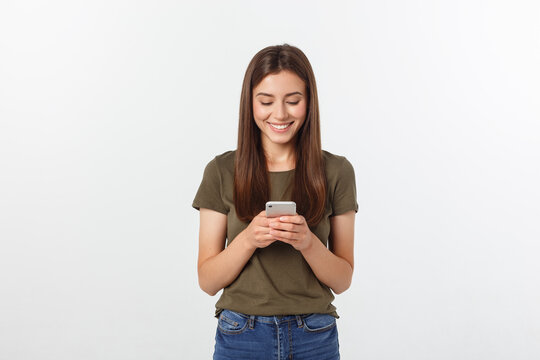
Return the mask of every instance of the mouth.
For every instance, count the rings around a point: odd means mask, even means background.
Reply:
[[[279,132],[284,132],[288,130],[293,123],[293,122],[286,123],[282,124],[276,124],[268,122],[268,123],[273,130]]]

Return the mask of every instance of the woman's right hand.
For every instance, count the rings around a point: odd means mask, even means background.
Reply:
[[[244,236],[245,234],[244,240],[248,247],[254,250],[257,248],[264,248],[268,246],[275,241],[277,240],[269,233],[271,229],[269,226],[271,219],[266,217],[266,212],[264,210],[254,217],[246,229],[243,230]]]

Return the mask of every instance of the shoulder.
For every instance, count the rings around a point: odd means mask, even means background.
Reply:
[[[214,173],[224,174],[229,173],[234,173],[234,162],[236,150],[229,150],[217,155],[208,162],[206,166],[206,171],[210,171]]]
[[[343,175],[343,173],[347,173],[354,172],[353,166],[350,162],[345,156],[338,155],[322,149],[323,154],[323,158],[325,165],[325,170],[328,178],[334,178],[337,176]]]
[[[228,213],[229,209],[224,200],[224,196],[228,191],[228,187],[230,183],[229,178],[227,175],[229,159],[231,157],[230,150],[221,154],[214,156],[206,165],[202,179],[192,204],[192,207],[198,210],[201,208],[207,208],[226,214]]]
[[[353,166],[345,156],[336,155],[323,150],[323,155],[325,162],[325,167],[327,179],[328,193],[332,208],[332,216],[343,214],[351,210],[358,211],[358,206],[356,198],[356,180]]]
[[[220,168],[234,168],[234,162],[236,150],[228,150],[221,154],[215,156],[213,160]]]

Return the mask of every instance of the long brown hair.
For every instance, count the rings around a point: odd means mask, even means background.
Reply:
[[[234,192],[234,202],[238,218],[245,222],[251,221],[264,207],[270,193],[267,164],[261,141],[261,133],[254,121],[252,103],[252,91],[267,75],[286,70],[293,72],[304,81],[308,98],[306,119],[296,134],[296,164],[292,196],[297,205],[297,213],[303,215],[310,226],[318,224],[324,215],[327,186],[321,146],[320,125],[317,90],[313,70],[306,56],[300,49],[287,44],[265,47],[255,55],[247,67],[243,83],[240,102],[238,140],[238,144],[235,157]]]

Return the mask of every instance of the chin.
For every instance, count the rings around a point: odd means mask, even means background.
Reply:
[[[292,137],[285,137],[287,138],[281,137],[269,137],[270,141],[273,143],[283,145],[290,143],[294,138],[294,136]]]

